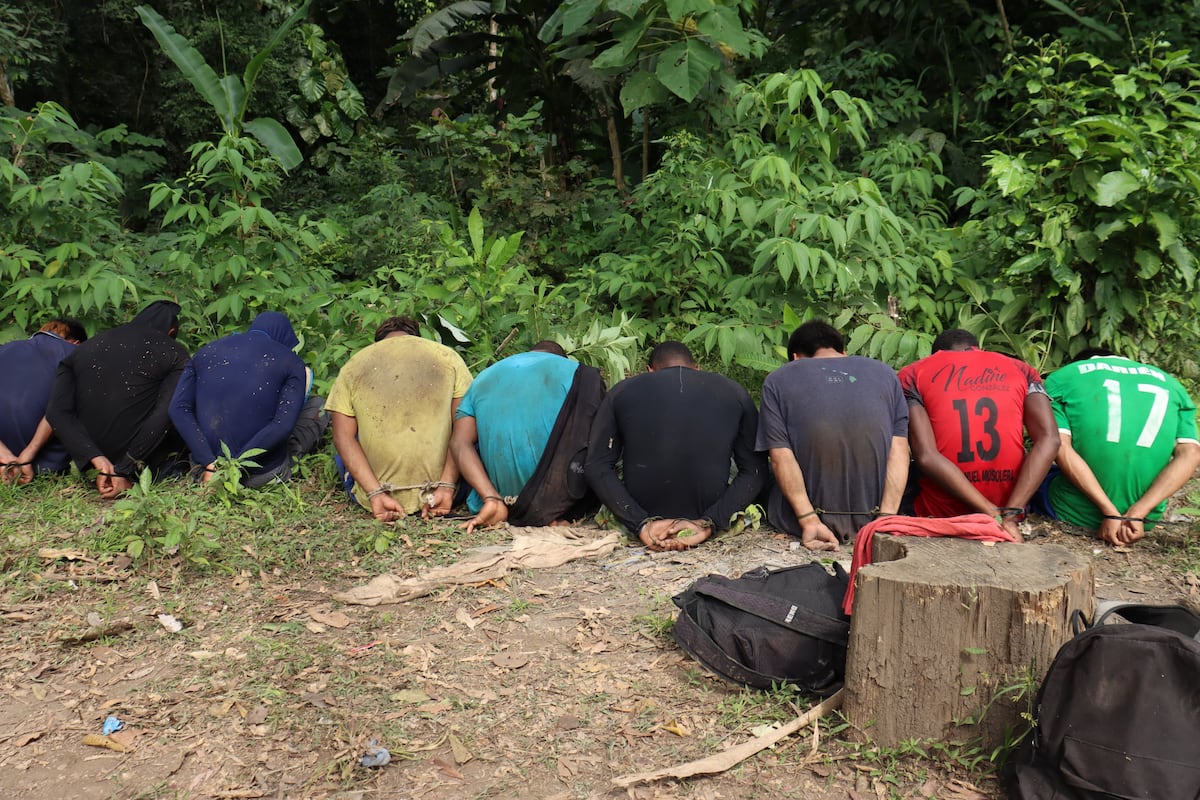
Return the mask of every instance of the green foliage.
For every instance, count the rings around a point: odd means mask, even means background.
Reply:
[[[475,114],[453,119],[439,114],[431,123],[413,125],[419,156],[410,167],[415,182],[453,202],[458,207],[474,207],[501,224],[521,224],[541,233],[570,212],[569,195],[561,190],[567,173],[577,162],[556,168],[547,161],[551,137],[544,131],[543,107],[539,104],[522,114],[508,114],[502,122],[494,124],[487,115]]]
[[[729,87],[728,61],[761,56],[767,42],[759,32],[744,27],[739,11],[741,3],[728,0],[566,0],[540,29],[539,36],[544,42],[555,43],[561,57],[570,63],[572,72],[594,91],[608,91],[602,79],[591,76],[620,77],[619,99],[627,116],[636,109],[663,104],[671,95],[689,104],[708,86]]]
[[[65,109],[47,102],[31,113],[15,112],[0,115],[0,136],[10,142],[12,158],[0,156],[0,207],[5,211],[0,229],[0,274],[5,281],[3,323],[13,322],[21,331],[49,312],[113,320],[115,311],[125,302],[135,302],[150,288],[138,265],[138,253],[120,223],[119,204],[123,196],[123,180],[112,168],[126,168],[141,161],[100,156],[99,151],[107,145],[121,145],[127,137],[121,128],[94,137],[79,130]]]
[[[346,147],[354,136],[358,123],[366,117],[364,98],[350,77],[343,57],[336,45],[325,38],[324,31],[318,25],[304,24],[298,28],[308,55],[297,60],[292,69],[299,91],[288,99],[287,120],[298,129],[302,139],[309,145],[321,143],[311,158],[316,167],[326,167],[334,157],[344,159],[348,153]]]
[[[154,554],[163,557],[179,557],[189,564],[200,567],[212,566],[208,557],[219,548],[215,516],[201,505],[188,503],[186,498],[166,487],[154,485],[149,469],[142,471],[139,479],[123,498],[115,502],[108,523],[108,535],[119,538],[119,548],[135,560]]]
[[[338,235],[338,229],[329,222],[290,217],[270,211],[269,200],[279,180],[277,163],[253,139],[224,136],[216,143],[198,143],[190,150],[195,166],[188,176],[172,184],[161,183],[150,186],[150,209],[162,211],[161,230],[149,237],[147,266],[156,278],[174,288],[188,326],[206,339],[245,322],[264,309],[285,309],[296,322],[311,321],[330,301],[331,273],[320,266],[307,267],[301,256],[315,252]]]
[[[1169,350],[1182,354],[1200,331],[1195,252],[1200,245],[1200,220],[1195,199],[1200,187],[1200,106],[1196,94],[1200,72],[1187,52],[1148,44],[1134,66],[1118,67],[1089,54],[1068,52],[1059,44],[1050,44],[1014,60],[1003,81],[1015,98],[1019,122],[992,141],[996,148],[987,159],[988,175],[980,189],[960,188],[957,200],[974,218],[962,228],[964,247],[970,260],[963,284],[977,305],[1007,335],[1016,352],[1037,365],[1056,364],[1088,344],[1106,345],[1119,352],[1170,362]]]
[[[161,48],[217,114],[226,137],[239,137],[247,131],[264,145],[287,171],[301,164],[302,157],[291,136],[277,120],[270,118],[245,119],[255,82],[267,59],[294,26],[306,16],[311,0],[306,0],[277,30],[268,43],[250,59],[241,78],[235,75],[218,76],[187,38],[181,35],[155,10],[147,6],[139,6],[135,9],[143,22],[155,37]]]
[[[0,105],[15,105],[15,92],[18,85],[39,72],[47,72],[54,59],[53,55],[56,37],[62,34],[61,25],[57,24],[52,10],[39,4],[22,3],[20,8],[6,2],[0,2]]]
[[[656,321],[662,338],[679,338],[717,356],[720,362],[768,372],[781,362],[773,349],[802,318],[823,315],[850,329],[855,351],[902,363],[920,354],[950,299],[943,294],[952,277],[942,207],[936,198],[943,185],[939,160],[926,136],[890,137],[873,146],[868,130],[873,114],[864,102],[826,84],[814,71],[801,71],[771,75],[739,87],[731,113],[717,120],[722,136],[705,139],[683,132],[669,136],[661,168],[636,189],[629,208],[608,221],[612,251],[600,255],[588,277],[600,297]],[[785,306],[805,310],[779,330]]]

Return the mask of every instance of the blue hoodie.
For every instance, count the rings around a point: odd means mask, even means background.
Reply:
[[[222,454],[221,444],[225,443],[235,458],[250,449],[262,448],[266,452],[251,458],[261,467],[253,472],[275,470],[288,458],[287,442],[303,407],[306,384],[306,370],[302,359],[291,350],[299,341],[285,314],[264,311],[258,315],[247,332],[221,338],[199,349],[185,369],[177,387],[170,408],[171,421],[188,446],[193,463],[207,466]]]

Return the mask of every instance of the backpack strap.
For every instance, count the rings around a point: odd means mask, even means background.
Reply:
[[[1183,606],[1159,605],[1151,605],[1132,603],[1120,603],[1111,606],[1099,615],[1091,627],[1102,625],[1112,615],[1119,616],[1132,623],[1150,625],[1169,629],[1200,642],[1200,617]]]
[[[711,597],[746,612],[784,626],[799,633],[806,634],[835,645],[846,646],[848,642],[849,624],[803,606],[763,594],[743,592],[717,582],[701,581],[693,588],[696,594]]]

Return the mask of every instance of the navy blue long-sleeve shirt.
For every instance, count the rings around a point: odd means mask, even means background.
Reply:
[[[28,445],[45,413],[59,363],[73,351],[76,345],[50,332],[40,331],[28,339],[7,343],[0,347],[0,374],[3,378],[0,390],[0,441],[15,454],[19,454]],[[69,454],[60,443],[53,439],[38,452],[34,467],[39,471],[58,471],[66,468],[69,462]]]
[[[190,450],[193,463],[208,465],[221,455],[223,442],[235,458],[251,449],[261,448],[266,452],[251,458],[263,471],[277,468],[288,456],[287,442],[303,407],[306,384],[305,364],[291,349],[299,341],[285,315],[275,312],[264,312],[257,317],[248,331],[219,339],[199,349],[183,372],[170,405],[170,419]]]

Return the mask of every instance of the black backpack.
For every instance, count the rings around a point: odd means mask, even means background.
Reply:
[[[818,562],[774,571],[762,566],[734,579],[719,575],[705,575],[672,600],[681,609],[672,632],[678,645],[716,675],[737,684],[763,689],[786,683],[810,693],[825,697],[840,688],[844,674],[850,620],[840,607],[849,582],[845,570],[835,562],[833,576]]]
[[[1011,800],[1094,800],[1116,798],[1163,800],[1200,798],[1200,640],[1200,618],[1184,607],[1128,604],[1108,608],[1087,630],[1079,631],[1082,615],[1075,613],[1076,635],[1059,650],[1037,695],[1036,727],[1005,771]],[[1110,615],[1118,615],[1133,624],[1103,625]]]

